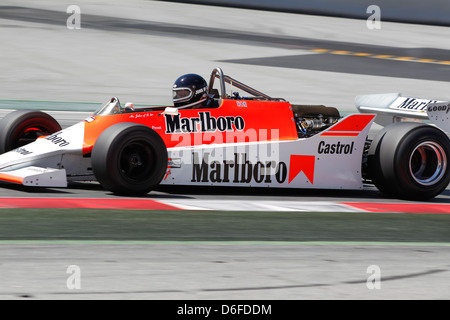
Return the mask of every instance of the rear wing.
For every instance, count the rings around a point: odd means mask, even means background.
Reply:
[[[381,126],[385,126],[391,123],[403,121],[412,121],[419,122],[429,120],[444,131],[450,132],[450,101],[423,99],[403,96],[399,93],[390,93],[386,94],[363,95],[355,97],[355,104],[360,113],[373,113],[377,114],[375,122]]]

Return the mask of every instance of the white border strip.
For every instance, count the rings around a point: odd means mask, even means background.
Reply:
[[[159,202],[176,207],[183,210],[199,210],[222,211],[265,211],[288,212],[367,212],[364,210],[335,202],[321,201],[314,202],[304,201],[273,201],[269,200],[265,201],[257,200],[225,200],[193,199],[172,199],[170,200],[158,200]]]

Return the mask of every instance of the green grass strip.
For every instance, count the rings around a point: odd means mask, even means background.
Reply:
[[[450,216],[435,214],[365,213],[281,212],[236,212],[214,211],[168,211],[134,210],[60,209],[31,209],[3,208],[0,212],[0,241],[69,241],[146,242],[170,243],[175,242],[193,243],[197,242],[212,243],[218,242],[249,243],[382,243],[430,243],[443,244],[450,243]]]

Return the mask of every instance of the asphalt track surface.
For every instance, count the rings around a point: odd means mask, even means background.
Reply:
[[[410,202],[386,198],[369,184],[361,191],[314,191],[187,188],[162,188],[149,194],[145,199],[160,201],[197,201],[211,203],[220,198],[237,209],[207,211],[201,210],[185,211],[41,208],[37,209],[0,208],[0,299],[446,299],[450,298],[450,259],[449,238],[450,222],[448,214],[420,213],[316,212],[320,203],[347,202],[414,204]],[[394,92],[447,100],[450,75],[448,28],[384,23],[381,32],[368,31],[364,21],[147,1],[112,1],[107,3],[79,1],[82,13],[82,30],[67,30],[65,10],[70,3],[44,1],[38,5],[31,1],[5,1],[0,8],[0,38],[2,42],[0,86],[0,106],[2,115],[15,108],[48,109],[65,127],[79,121],[112,95],[141,104],[170,104],[170,85],[181,74],[195,70],[207,77],[214,66],[221,66],[229,74],[270,95],[285,97],[293,101],[338,106],[342,112],[354,112],[353,99],[356,94]],[[77,183],[66,189],[30,189],[12,186],[1,188],[2,198],[53,198],[118,199],[95,183]],[[302,211],[239,211],[239,204],[262,201],[303,202]],[[81,269],[81,288],[69,289],[70,268],[73,264]],[[370,266],[380,267],[381,289],[369,289]],[[450,205],[450,193],[448,189],[428,204]]]

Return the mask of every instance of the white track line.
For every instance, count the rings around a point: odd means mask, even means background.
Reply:
[[[318,202],[296,201],[273,201],[239,200],[213,200],[191,199],[185,199],[183,200],[177,199],[171,200],[158,200],[159,202],[185,210],[206,210],[229,211],[257,211],[302,212],[365,212],[364,210],[333,202],[322,201]]]

